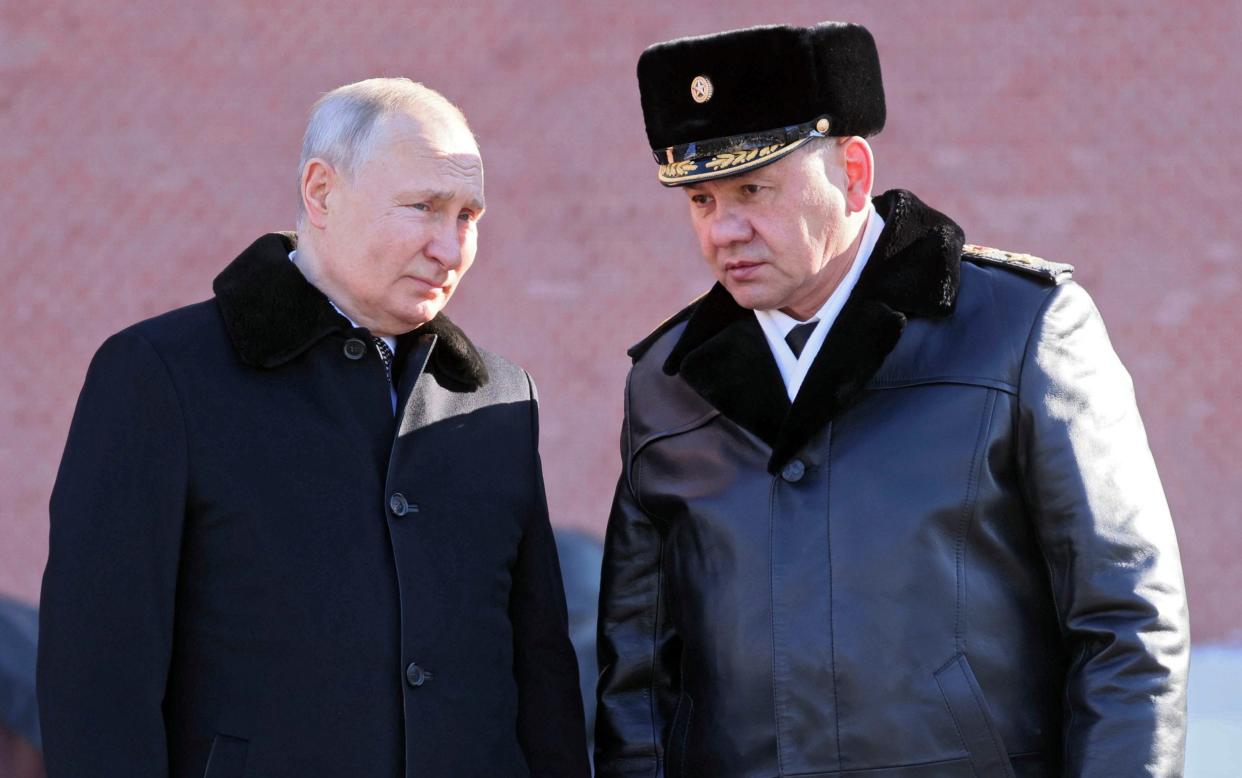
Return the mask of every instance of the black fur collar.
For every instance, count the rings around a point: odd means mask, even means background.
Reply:
[[[269,233],[259,238],[216,277],[213,288],[233,345],[243,363],[257,367],[272,368],[291,360],[329,333],[350,330],[350,323],[335,310],[326,297],[306,279],[287,256],[295,248],[295,235],[291,233]],[[485,384],[488,378],[486,368],[477,350],[464,333],[444,315],[440,315],[413,331],[398,337],[398,356],[409,353],[420,336],[430,334],[438,336],[431,360],[432,367],[468,389],[475,389]]]
[[[910,192],[894,189],[873,200],[886,225],[855,288],[827,336],[792,406],[765,338],[753,313],[739,306],[719,283],[661,330],[686,319],[686,328],[664,364],[664,373],[681,377],[719,411],[768,443],[774,449],[767,468],[774,474],[859,393],[896,344],[909,317],[943,317],[952,312],[955,303],[964,235],[951,219],[925,205]],[[637,358],[654,340],[653,336],[630,351]]]

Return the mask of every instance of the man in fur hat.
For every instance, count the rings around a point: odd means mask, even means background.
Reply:
[[[764,27],[663,43],[645,50],[637,66],[642,105],[661,183],[686,192],[692,226],[718,284],[630,350],[620,477],[609,523],[601,593],[596,764],[599,776],[763,776],[1176,776],[1182,770],[1188,645],[1187,613],[1176,538],[1126,372],[1112,349],[1099,315],[1067,265],[966,244],[961,228],[906,190],[872,196],[873,152],[866,139],[883,128],[886,108],[872,35],[857,25],[827,23],[810,28]]]

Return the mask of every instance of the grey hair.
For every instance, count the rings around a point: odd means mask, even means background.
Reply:
[[[298,170],[300,192],[301,178],[309,161],[315,158],[323,159],[349,179],[353,179],[369,156],[382,119],[390,115],[402,113],[419,118],[432,116],[457,122],[470,133],[468,123],[459,108],[437,91],[405,77],[384,77],[364,80],[339,87],[323,95],[312,107],[304,136]],[[305,214],[303,200],[298,196],[298,222]]]

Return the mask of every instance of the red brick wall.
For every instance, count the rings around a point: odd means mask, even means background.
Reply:
[[[494,2],[342,4],[306,11],[302,3],[28,2],[0,4],[0,322],[6,335],[0,345],[0,590],[34,600],[46,551],[46,504],[77,392],[90,356],[106,335],[137,319],[208,297],[213,275],[259,233],[291,226],[298,142],[309,103],[332,86],[372,75],[406,74],[438,88],[464,107],[484,148],[490,208],[477,263],[450,311],[478,341],[527,365],[539,381],[543,400],[543,448],[555,521],[601,532],[618,463],[615,444],[628,345],[710,283],[694,248],[680,195],[658,187],[643,133],[633,73],[637,54],[652,41],[758,23],[813,23],[827,16],[867,23],[879,41],[890,108],[889,128],[876,140],[880,188],[904,186],[959,220],[971,240],[1077,264],[1079,280],[1094,294],[1131,371],[1179,528],[1197,639],[1219,639],[1242,630],[1235,594],[1242,589],[1242,495],[1238,355],[1241,232],[1228,208],[1241,199],[1238,117],[1242,115],[1242,23],[1238,3],[1119,0],[1112,2],[689,2],[677,3]]]

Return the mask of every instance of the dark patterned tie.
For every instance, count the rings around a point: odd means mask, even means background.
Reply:
[[[394,386],[393,382],[392,369],[394,354],[386,342],[381,337],[373,337],[373,341],[384,363],[385,369],[386,377],[390,386]]]
[[[786,342],[796,357],[800,356],[813,331],[818,323],[816,319],[795,326],[785,337]]]

